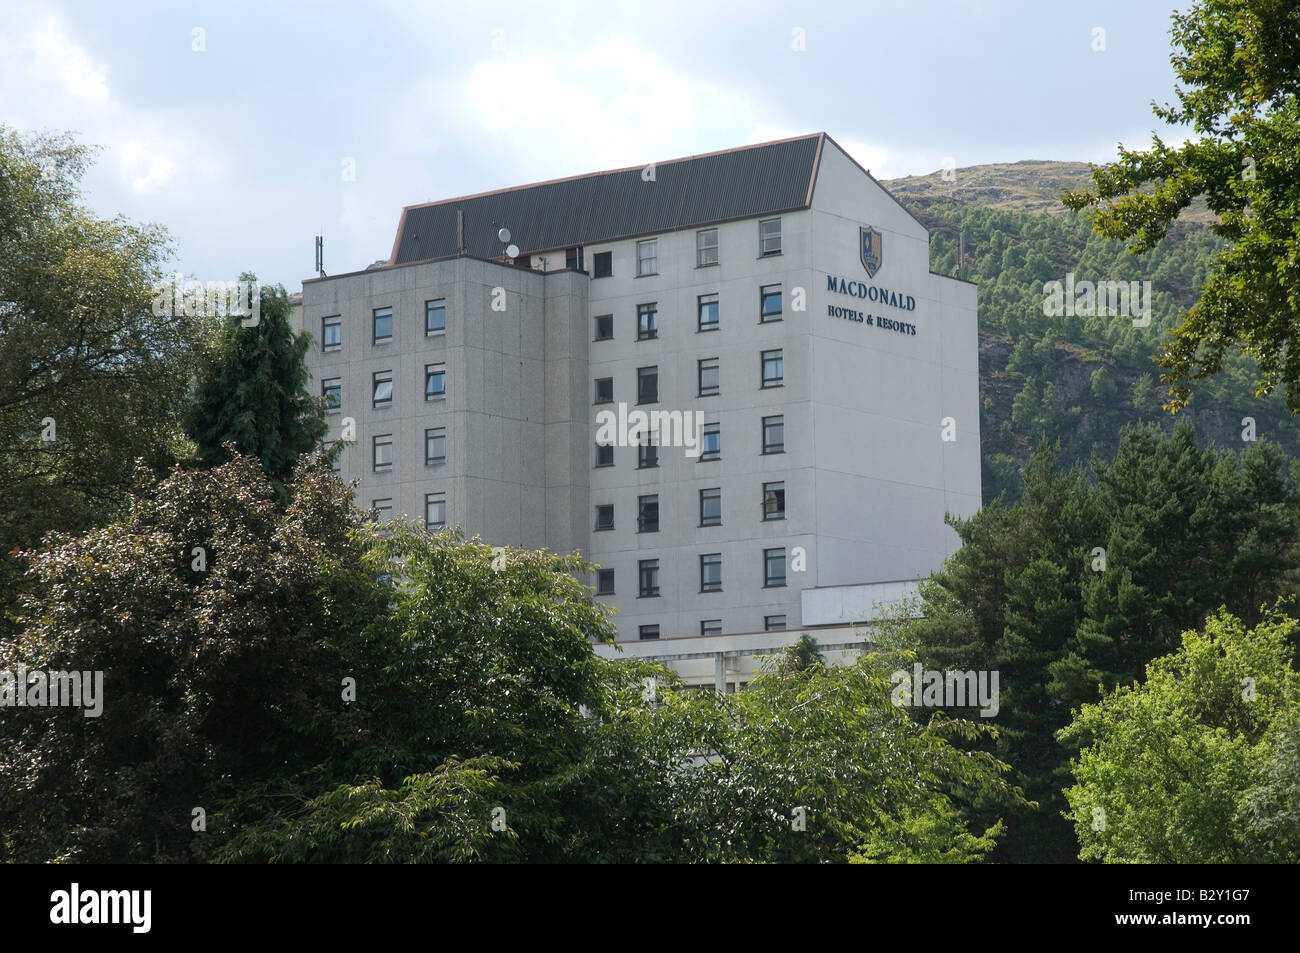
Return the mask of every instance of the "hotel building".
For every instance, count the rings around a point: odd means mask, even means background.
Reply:
[[[944,513],[970,516],[980,503],[976,289],[969,282],[930,273],[928,230],[828,136],[814,135],[406,207],[388,260],[360,272],[306,280],[296,320],[315,338],[309,359],[315,386],[332,401],[331,438],[352,437],[341,458],[341,476],[359,481],[358,505],[422,520],[431,528],[458,523],[490,544],[575,551],[602,568],[591,581],[601,599],[617,608],[618,639],[628,653],[666,659],[691,679],[731,687],[748,677],[753,658],[811,631],[829,651],[851,651],[864,641],[853,627],[903,596],[958,546]],[[637,412],[661,412],[649,438],[606,427]]]

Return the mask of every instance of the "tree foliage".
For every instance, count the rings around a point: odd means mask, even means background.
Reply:
[[[1072,766],[1078,782],[1066,792],[1083,859],[1136,863],[1209,863],[1294,862],[1300,855],[1295,819],[1300,812],[1295,775],[1282,766],[1295,766],[1295,724],[1300,712],[1300,676],[1294,666],[1296,621],[1276,611],[1250,630],[1225,610],[1209,618],[1202,631],[1186,631],[1179,649],[1150,663],[1144,680],[1106,691],[1097,703],[1084,705],[1060,736],[1081,752]]]
[[[1290,413],[1300,412],[1300,363],[1296,356],[1295,328],[1300,322],[1300,238],[1293,225],[1300,217],[1300,164],[1295,160],[1300,142],[1300,9],[1291,0],[1203,0],[1187,12],[1173,14],[1174,69],[1179,79],[1178,104],[1154,108],[1157,116],[1174,127],[1190,125],[1197,137],[1173,148],[1154,135],[1150,150],[1119,149],[1119,159],[1093,171],[1094,191],[1065,194],[1064,203],[1075,211],[1090,207],[1098,231],[1112,238],[1131,239],[1135,252],[1154,248],[1193,199],[1202,196],[1221,222],[1213,228],[1230,243],[1215,259],[1199,300],[1188,310],[1160,359],[1176,410],[1187,402],[1191,383],[1220,372],[1226,351],[1236,347],[1258,360],[1260,392],[1283,388]]]

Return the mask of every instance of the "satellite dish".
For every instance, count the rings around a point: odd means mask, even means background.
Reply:
[[[505,243],[510,242],[511,234],[508,228],[503,227],[498,230],[498,237],[501,242]]]
[[[519,256],[520,250],[518,246],[514,244],[511,244],[507,247],[506,252],[507,256],[511,258],[515,258]]]

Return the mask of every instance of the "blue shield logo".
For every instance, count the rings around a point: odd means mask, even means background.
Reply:
[[[883,261],[882,248],[883,237],[881,232],[871,227],[860,227],[860,258],[869,278],[873,278]]]

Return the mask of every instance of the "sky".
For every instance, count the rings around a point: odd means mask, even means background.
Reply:
[[[880,180],[1021,158],[1105,162],[1117,148],[1184,139],[1150,111],[1175,97],[1169,35],[1172,0],[1111,2],[864,0],[836,2],[557,2],[537,4],[374,2],[80,2],[0,0],[0,124],[21,131],[67,130],[102,149],[83,183],[86,203],[99,215],[162,224],[171,234],[175,253],[170,268],[203,281],[235,279],[244,270],[296,292],[314,272],[314,236],[324,235],[326,273],[352,272],[389,256],[402,206],[590,172],[650,163],[811,132],[827,132]]]

